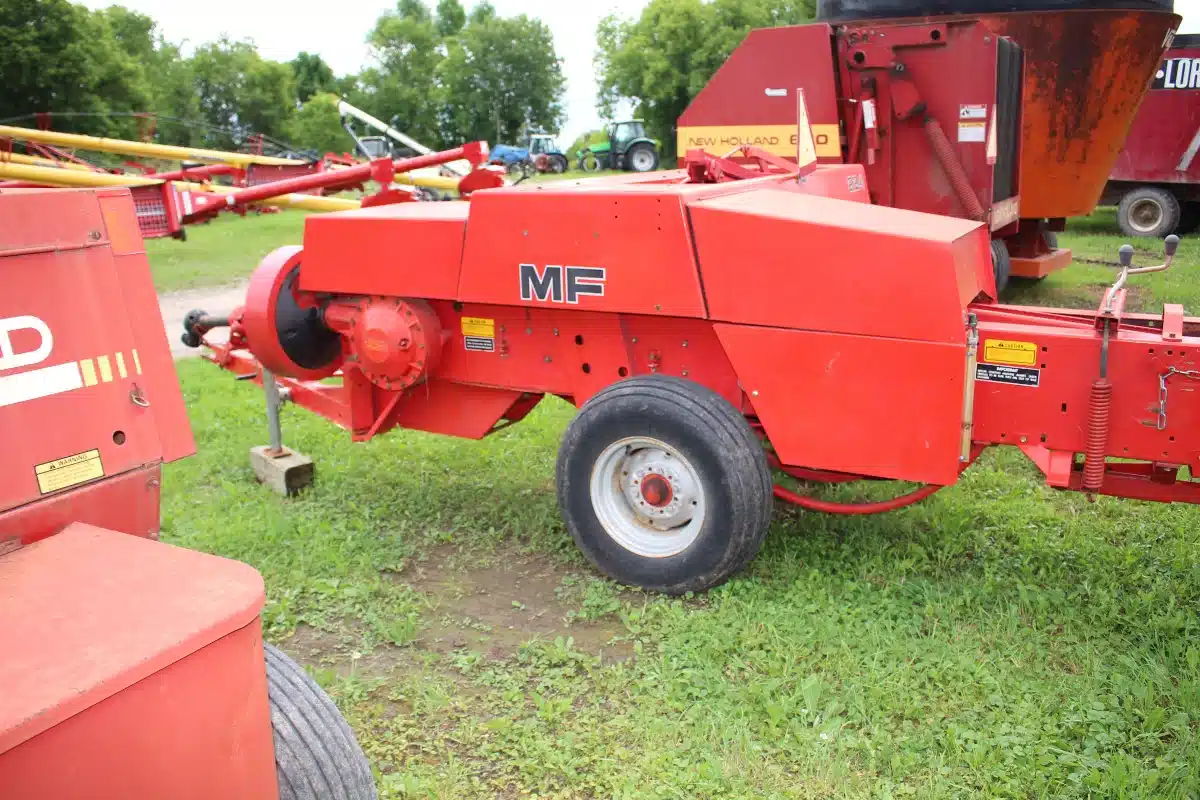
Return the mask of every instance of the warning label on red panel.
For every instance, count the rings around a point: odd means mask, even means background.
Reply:
[[[469,351],[486,352],[494,352],[495,348],[495,342],[494,338],[474,336],[464,336],[464,343],[465,349]]]
[[[982,382],[1003,383],[1034,388],[1038,387],[1040,383],[1040,370],[1035,368],[1014,367],[980,363],[976,367],[976,380]]]

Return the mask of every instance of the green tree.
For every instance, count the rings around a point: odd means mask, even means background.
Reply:
[[[209,125],[232,130],[233,134],[210,132],[205,137],[213,146],[232,147],[239,143],[239,139],[252,133],[259,133],[274,137],[283,136],[285,125],[295,107],[295,86],[291,68],[286,64],[261,59],[251,41],[233,41],[223,37],[217,41],[197,48],[191,62],[199,113]]]
[[[395,10],[386,12],[378,19],[367,40],[374,65],[364,70],[359,77],[359,90],[351,95],[351,102],[383,120],[390,121],[394,118],[397,126],[418,140],[434,146],[438,142],[437,111],[442,101],[442,95],[435,79],[437,67],[443,57],[441,50],[442,40],[429,9],[418,0],[400,0]]]
[[[455,36],[461,31],[466,22],[466,13],[459,0],[438,0],[436,11],[436,24],[438,32],[443,38]]]
[[[112,20],[123,21],[122,15],[91,11],[63,0],[0,0],[0,119],[38,112],[81,112],[100,116],[62,118],[55,126],[90,133],[120,135],[131,131],[132,120],[114,121],[103,116],[106,112],[143,110],[150,99],[150,86],[143,66],[119,41]],[[122,24],[118,26],[122,34],[136,38]]]
[[[353,142],[342,127],[338,106],[338,96],[332,93],[320,93],[314,95],[293,114],[287,125],[287,140],[296,147],[321,153],[330,152],[352,152],[354,148]]]
[[[448,46],[448,55],[438,71],[447,99],[441,122],[445,139],[484,139],[496,142],[518,142],[529,127],[557,132],[565,116],[560,101],[565,84],[561,62],[555,51],[551,32],[542,21],[522,15],[509,18],[498,17],[489,6],[481,13],[482,4],[472,11],[470,20],[454,42]]]
[[[653,136],[663,142],[669,157],[674,145],[673,129],[677,118],[751,29],[798,23],[813,18],[813,0],[651,0],[636,20],[626,20],[611,14],[598,23],[595,65],[598,76],[598,108],[602,116],[610,119],[618,102],[631,101]]]
[[[317,54],[311,54],[302,50],[290,63],[295,82],[298,103],[302,104],[307,102],[315,95],[322,92],[332,92],[336,90],[337,84],[332,68]]]

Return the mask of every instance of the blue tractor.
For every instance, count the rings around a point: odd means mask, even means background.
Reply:
[[[530,134],[524,147],[500,144],[494,145],[491,149],[489,159],[491,163],[503,165],[512,174],[530,175],[534,172],[545,172],[560,173],[565,172],[568,166],[568,159],[557,146],[552,135],[546,134]]]

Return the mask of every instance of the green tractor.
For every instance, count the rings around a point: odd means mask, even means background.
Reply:
[[[606,169],[618,169],[637,172],[648,172],[657,169],[659,165],[658,142],[647,137],[642,120],[630,120],[612,123],[606,129],[607,141],[590,145],[577,153],[579,170],[590,172]]]

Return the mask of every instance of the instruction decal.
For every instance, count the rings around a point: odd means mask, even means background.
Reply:
[[[94,449],[81,453],[36,465],[35,472],[41,495],[67,488],[105,476],[99,450]]]
[[[1032,367],[1036,365],[1038,348],[1037,344],[1032,342],[990,339],[984,341],[984,351],[983,360],[992,364]]]
[[[479,352],[495,352],[495,320],[490,318],[462,317],[461,322],[461,329],[464,339],[465,350]]]
[[[977,142],[981,143],[986,142],[987,134],[987,125],[986,121],[960,121],[958,124],[958,142]]]
[[[976,367],[976,380],[981,382],[1002,383],[1033,388],[1037,388],[1040,383],[1040,370],[1035,368],[1017,367],[978,363]]]

